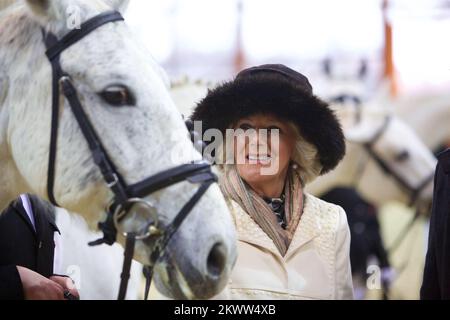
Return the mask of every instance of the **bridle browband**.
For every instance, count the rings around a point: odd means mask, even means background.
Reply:
[[[212,173],[210,165],[204,162],[196,162],[179,166],[157,174],[133,185],[128,185],[111,160],[82,106],[75,87],[70,76],[63,71],[60,62],[61,54],[68,48],[82,39],[93,31],[108,23],[123,21],[124,19],[119,12],[113,11],[100,14],[83,23],[80,28],[72,30],[59,41],[53,33],[42,31],[47,50],[46,54],[51,64],[52,70],[52,109],[47,188],[48,198],[54,205],[58,206],[54,193],[55,173],[61,90],[68,102],[75,118],[89,147],[93,159],[100,171],[106,184],[115,196],[107,211],[107,217],[105,221],[99,223],[99,228],[104,234],[103,238],[91,243],[92,246],[103,244],[113,245],[116,241],[120,222],[130,211],[134,205],[141,205],[147,209],[151,216],[143,231],[133,232],[121,232],[126,238],[124,262],[118,299],[122,301],[125,297],[136,240],[143,240],[151,237],[155,238],[153,249],[150,259],[150,265],[143,270],[147,280],[145,297],[147,298],[152,274],[152,268],[163,255],[168,244],[182,223],[211,185],[217,181],[216,175]],[[200,184],[199,188],[191,198],[182,208],[168,227],[163,230],[159,229],[156,209],[148,202],[141,199],[155,192],[183,181],[187,181],[193,184]]]
[[[417,201],[420,195],[427,186],[432,182],[434,178],[434,174],[433,174],[426,178],[416,186],[411,186],[403,177],[398,174],[388,165],[384,159],[378,155],[374,148],[377,143],[383,136],[389,127],[392,121],[392,116],[386,116],[384,121],[382,125],[369,142],[364,143],[363,146],[367,153],[378,165],[386,174],[392,176],[397,183],[405,190],[409,193],[409,206],[413,206]],[[360,171],[360,176],[362,176],[364,169],[364,167],[361,173]]]

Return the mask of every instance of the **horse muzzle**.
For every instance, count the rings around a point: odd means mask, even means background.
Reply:
[[[179,300],[200,300],[209,299],[219,294],[226,286],[236,260],[236,251],[235,244],[226,240],[214,239],[198,241],[203,247],[198,247],[192,248],[193,244],[184,238],[177,236],[169,246],[167,251],[161,257],[160,262],[155,267],[154,281],[159,292],[168,297]]]

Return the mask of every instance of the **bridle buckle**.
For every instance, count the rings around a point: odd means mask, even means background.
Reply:
[[[118,184],[119,180],[118,176],[115,173],[111,176],[113,177],[113,181],[109,182],[106,183],[107,187],[111,189],[112,188]]]
[[[62,86],[64,82],[70,81],[72,80],[69,75],[65,74],[66,75],[61,76],[58,81],[60,86]]]

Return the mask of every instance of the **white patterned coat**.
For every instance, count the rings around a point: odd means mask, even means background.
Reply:
[[[281,256],[273,242],[268,236],[237,203],[232,202],[233,212],[238,235],[238,258],[227,288],[218,298],[225,299],[353,299],[353,291],[349,253],[350,243],[350,233],[345,212],[341,207],[327,203],[317,198],[307,194],[305,198],[305,204],[304,211],[288,251],[285,257]]]

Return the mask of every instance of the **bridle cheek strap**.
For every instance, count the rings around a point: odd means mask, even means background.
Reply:
[[[377,143],[383,136],[388,129],[393,119],[391,116],[387,116],[383,124],[371,140],[363,145],[365,150],[369,155],[377,164],[387,175],[391,175],[400,186],[409,193],[409,206],[413,206],[417,201],[421,194],[428,185],[428,184],[432,182],[434,177],[434,173],[427,177],[415,187],[410,185],[408,181],[391,169],[387,162],[379,156],[374,149],[374,148]],[[361,176],[363,174],[360,172]]]
[[[58,41],[56,36],[49,32],[42,31],[47,49],[46,54],[52,66],[52,116],[50,140],[49,161],[47,178],[47,192],[50,202],[56,206],[58,206],[54,192],[55,173],[57,150],[57,142],[59,123],[59,114],[60,84],[62,85],[64,94],[68,100],[93,153],[94,161],[98,162],[107,183],[110,184],[117,180],[123,183],[123,178],[111,176],[111,166],[112,162],[108,159],[104,159],[99,153],[107,154],[104,152],[97,152],[102,149],[101,145],[95,145],[94,140],[99,141],[95,136],[94,130],[85,130],[89,125],[87,116],[84,114],[75,91],[69,77],[63,72],[60,62],[60,57],[62,52],[101,26],[108,23],[118,21],[123,21],[124,19],[119,12],[114,11],[103,13],[87,21],[81,25],[80,29],[74,29]],[[117,197],[125,197],[119,185],[113,191]],[[87,123],[83,126],[86,121]]]

